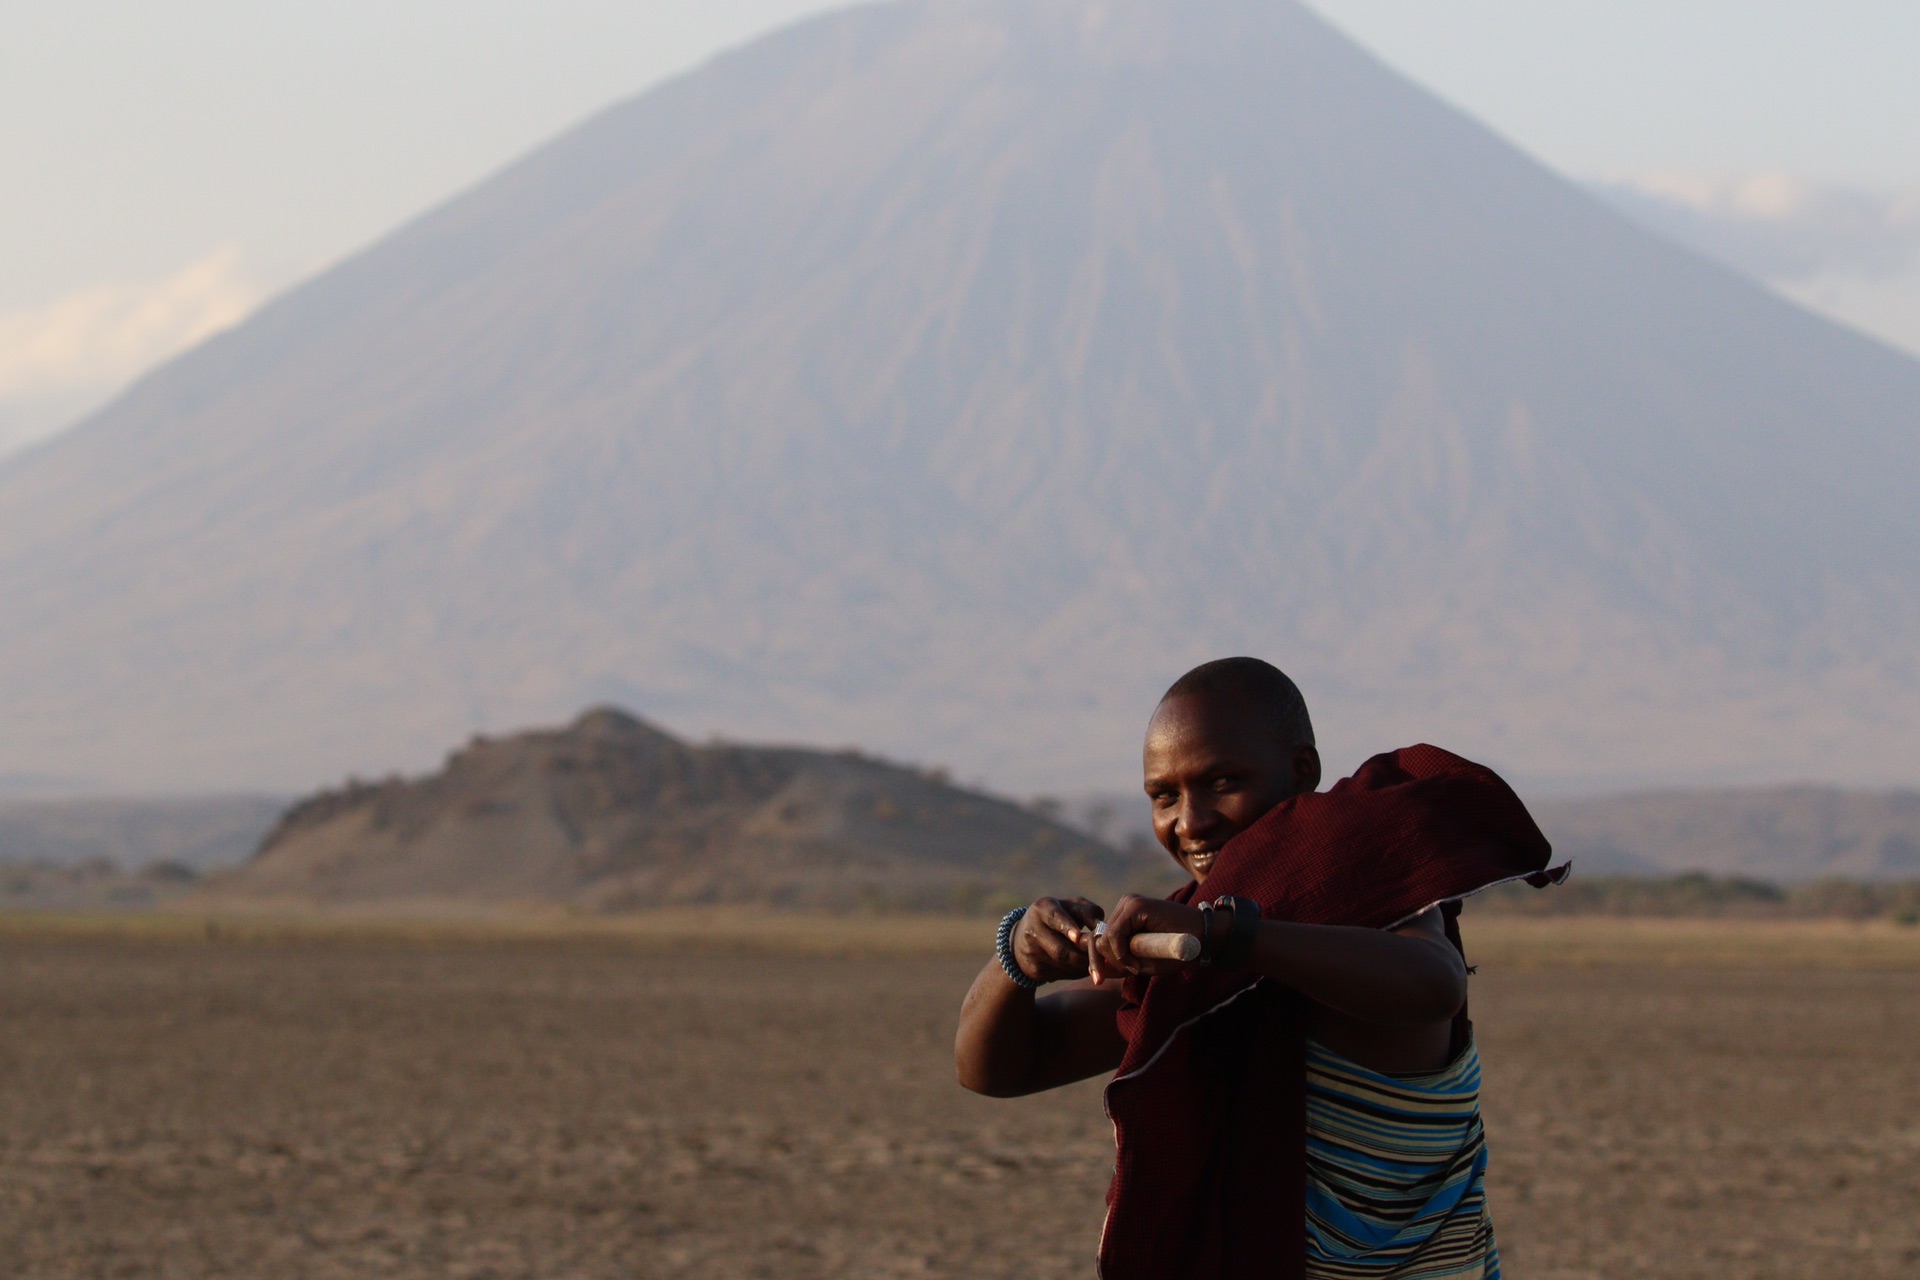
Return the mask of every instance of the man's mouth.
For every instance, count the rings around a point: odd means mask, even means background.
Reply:
[[[1218,853],[1217,848],[1188,852],[1187,857],[1189,868],[1197,874],[1204,874],[1210,869]]]

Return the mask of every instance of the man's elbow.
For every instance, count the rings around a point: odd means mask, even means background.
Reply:
[[[1453,1019],[1466,1004],[1468,976],[1464,964],[1449,956],[1448,962],[1441,962],[1425,967],[1409,994],[1411,1006],[1408,1021],[1437,1022]]]
[[[1444,953],[1438,948],[1404,954],[1389,976],[1384,974],[1368,1010],[1353,1010],[1366,1020],[1384,1024],[1408,1026],[1448,1021],[1460,1012],[1467,1000],[1467,974],[1464,964],[1449,947]]]
[[[1015,1082],[995,1075],[963,1060],[956,1060],[956,1078],[961,1087],[979,1095],[994,1098],[1008,1098],[1022,1096],[1028,1091],[1021,1082]]]
[[[1020,1086],[1023,1082],[1014,1080],[1004,1053],[996,1053],[992,1043],[970,1033],[964,1024],[955,1040],[954,1053],[956,1080],[962,1088],[983,1096],[999,1098],[1017,1096],[1026,1091]]]

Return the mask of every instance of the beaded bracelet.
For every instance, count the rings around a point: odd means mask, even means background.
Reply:
[[[1026,990],[1036,990],[1041,984],[1023,971],[1012,954],[1012,939],[1015,928],[1029,909],[1023,906],[1009,911],[1002,919],[998,928],[995,945],[996,956],[1007,977],[1016,985]]]

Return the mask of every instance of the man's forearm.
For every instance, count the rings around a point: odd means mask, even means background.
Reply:
[[[1120,998],[1116,985],[1099,991],[1080,984],[1065,985],[1039,997],[1013,984],[994,962],[983,969],[964,1001],[956,1041],[956,1072],[961,1085],[988,1096],[1009,1097],[1034,1093],[1114,1070],[1125,1048],[1114,1021]]]
[[[993,960],[983,968],[964,999],[956,1037],[956,1071],[960,1085],[970,1090],[991,1096],[1013,1096],[1024,1092],[1034,1061],[1035,1017],[1035,993],[1015,985]]]
[[[1465,963],[1444,939],[1369,929],[1261,921],[1246,968],[1301,992],[1309,999],[1356,1019],[1386,1024],[1412,1024],[1442,1021],[1454,1016],[1466,999]]]

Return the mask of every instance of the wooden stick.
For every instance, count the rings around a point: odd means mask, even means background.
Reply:
[[[1140,958],[1171,960],[1187,963],[1197,960],[1202,950],[1201,939],[1193,935],[1182,933],[1143,933],[1132,936],[1130,948],[1133,955]]]

